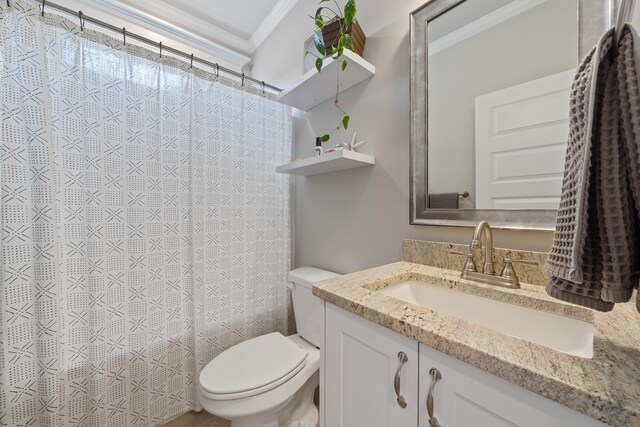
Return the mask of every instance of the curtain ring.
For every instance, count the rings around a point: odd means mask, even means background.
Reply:
[[[217,63],[215,64],[216,68],[216,79],[220,78],[219,77],[219,64]]]
[[[122,30],[123,38],[123,46],[126,46],[126,29],[124,26]]]
[[[192,52],[190,62],[190,67],[193,68],[194,55]]]
[[[9,0],[6,0],[7,7],[10,7],[10,3]]]
[[[261,83],[261,87],[262,93],[264,96],[265,92],[265,82],[263,81]]]
[[[80,25],[81,32],[82,31],[84,31],[84,27],[83,12],[81,11],[79,11],[78,14]]]
[[[41,11],[41,16],[44,17],[45,10],[45,6],[46,0],[42,0]],[[8,4],[8,1],[7,2]]]
[[[161,40],[159,43],[159,55],[161,59],[162,57],[162,48],[163,44]]]
[[[241,87],[244,87],[245,73],[242,73],[241,80]]]

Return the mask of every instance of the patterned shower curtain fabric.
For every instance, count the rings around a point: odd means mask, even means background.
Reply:
[[[275,166],[289,160],[292,133],[290,109],[260,95],[171,58],[159,58],[157,54],[85,28],[83,33],[75,23],[52,14],[41,17],[37,8],[20,0],[12,0],[9,6],[0,1],[0,101],[1,256],[0,323],[0,426],[152,426],[197,406],[196,387],[198,372],[217,354],[236,343],[272,331],[286,332],[288,299],[284,284],[290,261],[289,178],[275,173]]]

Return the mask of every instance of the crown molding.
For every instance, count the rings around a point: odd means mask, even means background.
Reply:
[[[231,64],[238,65],[241,69],[252,60],[248,55],[252,53],[254,49],[250,42],[212,25],[199,18],[187,14],[172,6],[160,9],[155,2],[147,0],[136,0],[136,5],[146,9],[146,11],[128,5],[116,0],[103,0],[99,1],[85,0],[79,0],[79,2],[113,15],[132,23],[147,28],[171,39],[197,48]],[[202,35],[184,29],[188,28],[198,32]],[[224,46],[220,43],[224,43],[231,47]],[[167,22],[170,20],[176,23]]]
[[[293,8],[300,0],[279,0],[276,4],[251,36],[250,41],[254,50],[261,45],[264,41]]]
[[[177,7],[172,5],[171,1],[143,0],[119,0],[114,3],[127,3],[137,10],[145,11],[156,17],[168,22],[172,22],[181,28],[215,41],[244,54],[248,54],[252,53],[253,47],[246,39],[214,25],[198,16],[192,15]],[[106,0],[110,2],[114,2],[114,0]]]
[[[429,56],[433,55],[503,22],[508,20],[535,7],[550,0],[516,0],[458,29],[430,43],[428,49]]]

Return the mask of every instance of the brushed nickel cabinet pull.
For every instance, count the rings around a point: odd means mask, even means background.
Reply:
[[[426,404],[428,417],[429,417],[429,427],[441,427],[437,419],[434,415],[434,391],[436,383],[442,378],[441,374],[439,370],[435,368],[431,368],[429,372],[431,379],[431,383],[428,395]]]
[[[400,393],[401,382],[400,373],[403,366],[408,360],[407,355],[402,351],[398,353],[399,365],[395,375],[394,382],[394,389],[396,394],[397,400],[398,405],[402,408],[406,408],[407,404],[404,397]]]

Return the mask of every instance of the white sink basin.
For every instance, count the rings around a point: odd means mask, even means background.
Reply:
[[[486,327],[524,340],[542,345],[568,354],[585,358],[593,358],[593,339],[594,327],[591,323],[559,315],[515,305],[453,290],[415,280],[409,280],[378,290],[379,293],[447,315]]]

